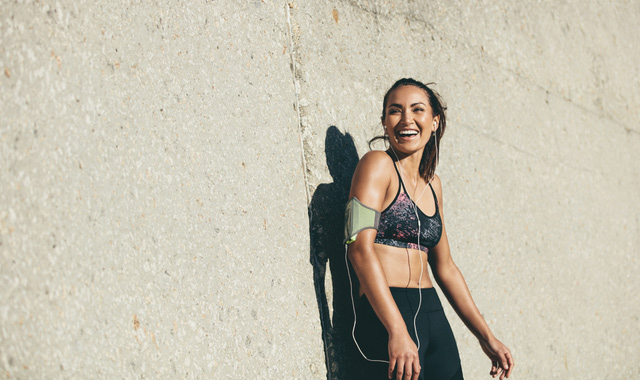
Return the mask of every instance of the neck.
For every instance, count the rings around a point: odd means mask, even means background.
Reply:
[[[405,155],[400,152],[397,152],[391,147],[392,153],[397,160],[402,169],[404,175],[409,179],[415,183],[417,183],[417,181],[421,176],[419,171],[423,150],[414,153],[409,155]]]

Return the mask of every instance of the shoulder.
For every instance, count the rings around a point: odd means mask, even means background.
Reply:
[[[391,181],[394,163],[389,156],[383,151],[372,151],[365,154],[359,162],[353,177],[351,187],[350,197],[355,196],[364,204],[380,210],[387,189]]]
[[[380,173],[381,171],[385,171],[385,169],[392,169],[394,164],[390,156],[384,151],[375,150],[366,153],[360,160],[357,167],[364,169],[369,170]]]
[[[440,177],[436,174],[435,173],[431,183],[435,191],[440,190],[441,193],[442,189],[442,185]]]
[[[432,187],[437,197],[440,204],[442,204],[443,192],[442,185],[440,177],[436,174],[434,174],[434,177],[431,182]]]
[[[360,160],[356,168],[354,175],[354,180],[357,181],[365,180],[366,181],[385,182],[389,181],[394,170],[394,163],[390,156],[385,151],[369,151]]]

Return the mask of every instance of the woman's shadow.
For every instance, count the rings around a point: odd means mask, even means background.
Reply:
[[[351,329],[353,322],[353,312],[351,301],[349,281],[345,259],[345,247],[343,243],[344,229],[344,212],[350,189],[351,180],[359,159],[353,139],[349,134],[342,134],[337,127],[332,126],[327,129],[325,141],[325,152],[328,169],[333,179],[332,183],[320,184],[315,191],[308,209],[310,232],[310,261],[313,267],[315,289],[321,323],[327,369],[327,380],[346,380],[355,378],[355,368],[350,364],[358,361],[351,339]],[[331,313],[325,286],[327,271],[327,262],[330,273],[332,293],[331,302],[333,313]],[[354,290],[359,287],[351,267]]]

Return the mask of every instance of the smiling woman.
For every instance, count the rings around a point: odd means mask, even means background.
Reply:
[[[439,150],[439,142],[445,131],[446,127],[446,107],[439,94],[423,83],[410,78],[405,78],[397,81],[386,93],[383,102],[383,107],[381,119],[383,127],[385,127],[384,136],[375,137],[371,142],[381,139],[385,139],[388,143],[389,135],[386,126],[392,126],[397,124],[397,118],[399,113],[401,118],[403,106],[390,100],[391,95],[394,94],[396,89],[400,92],[417,92],[417,101],[415,105],[415,114],[422,117],[418,117],[420,125],[429,125],[429,119],[423,120],[424,116],[428,116],[433,124],[433,133],[427,137],[432,137],[428,141],[421,159],[419,169],[420,173],[423,177],[432,179],[435,173],[436,165]],[[386,122],[388,116],[390,120]],[[420,129],[415,131],[419,133]]]
[[[353,176],[347,212],[347,228],[357,225],[357,231],[346,231],[348,246],[347,254],[360,282],[359,298],[354,304],[354,318],[353,337],[355,345],[362,355],[363,379],[463,379],[462,370],[454,337],[428,273],[430,267],[436,280],[457,313],[475,336],[492,363],[490,374],[501,379],[510,375],[515,364],[509,349],[494,337],[472,299],[464,278],[451,257],[444,221],[442,186],[439,177],[435,174],[439,143],[446,127],[445,107],[438,94],[426,85],[407,77],[396,82],[385,94],[381,119],[385,134],[372,140],[383,139],[388,145],[387,151],[371,151],[361,159]]]

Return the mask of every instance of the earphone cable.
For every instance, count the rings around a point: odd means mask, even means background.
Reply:
[[[418,278],[418,285],[419,301],[417,309],[413,319],[413,323],[414,331],[417,343],[417,350],[420,351],[420,339],[417,330],[417,317],[421,308],[422,300],[421,282],[424,272],[424,264],[420,247],[421,224],[418,212],[418,207],[416,202],[420,199],[426,190],[426,185],[421,194],[416,201],[412,200],[408,193],[407,194],[412,203],[418,226],[417,248],[420,260],[420,274]],[[375,359],[371,359],[366,356],[360,347],[355,336],[355,333],[357,321],[357,316],[354,299],[352,279],[348,262],[348,245],[345,244],[345,263],[349,281],[350,289],[350,295],[354,319],[352,330],[352,337],[358,350],[365,360],[372,362],[389,363],[389,360]],[[401,174],[404,174],[402,168],[399,158],[392,146],[388,145],[396,158]],[[438,164],[437,136],[434,130],[434,143],[436,151],[436,168]],[[431,178],[427,183],[428,186],[435,177],[435,169]],[[435,196],[433,202],[437,202]],[[436,203],[436,209],[438,207]]]

